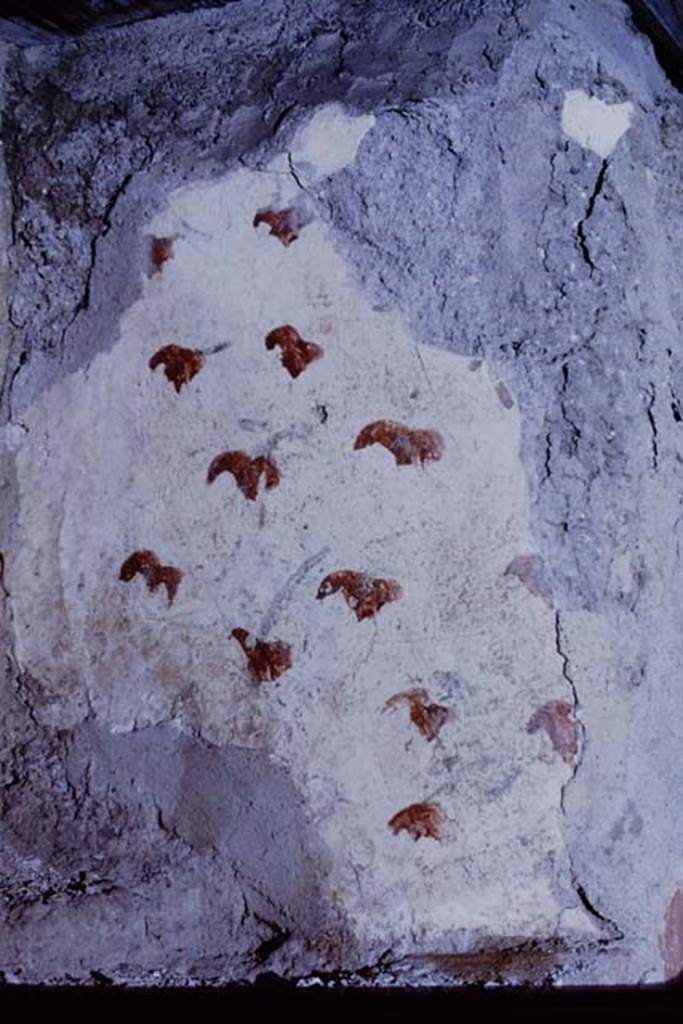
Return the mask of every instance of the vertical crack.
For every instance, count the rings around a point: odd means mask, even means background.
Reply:
[[[548,239],[541,236],[545,235],[545,225],[551,206],[550,197],[555,196],[560,198],[564,207],[567,205],[567,201],[564,186],[558,189],[555,183],[556,173],[556,161],[561,151],[557,150],[550,157],[550,172],[547,190],[547,196],[541,213],[535,238],[537,250],[540,254],[543,267],[546,273],[552,273],[548,261]]]
[[[544,460],[545,480],[549,479],[552,473],[551,463],[552,457],[552,436],[550,431],[548,431],[545,436],[545,456]]]
[[[571,696],[572,715],[577,724],[580,734],[577,754],[570,777],[564,783],[561,790],[560,803],[563,814],[566,814],[565,803],[566,791],[575,778],[583,757],[585,734],[585,727],[577,715],[579,700],[575,683],[570,672],[569,659],[562,646],[562,635],[561,612],[556,610],[554,619],[555,635],[555,645],[556,651],[562,662],[562,675],[570,690]]]
[[[275,137],[277,133],[291,112],[293,110],[297,107],[297,103],[295,101],[288,104],[281,109],[277,115],[270,129],[271,136]]]
[[[602,162],[595,182],[593,190],[588,200],[584,217],[578,222],[576,230],[576,235],[580,252],[585,263],[589,266],[591,277],[595,268],[590,252],[587,239],[585,227],[592,216],[594,211],[596,201],[602,191],[608,166],[608,162],[605,158]]]
[[[303,191],[308,191],[298,175],[297,171],[296,171],[291,152],[288,152],[287,155],[289,170],[292,177],[299,189]]]
[[[652,464],[653,472],[657,473],[659,458],[658,433],[654,413],[654,408],[656,400],[656,390],[654,382],[650,382],[647,392],[648,403],[646,407],[646,411],[652,434],[651,444],[652,454]]]
[[[101,240],[106,237],[112,226],[112,218],[114,210],[119,200],[125,193],[136,172],[132,171],[125,175],[120,184],[113,193],[101,218],[101,227],[90,240],[90,259],[85,275],[82,293],[71,318],[64,328],[61,335],[60,344],[62,352],[69,331],[81,313],[89,309],[91,300],[92,280],[97,259],[98,246]],[[140,171],[150,162],[148,157],[139,169]]]
[[[575,682],[571,674],[569,658],[563,647],[563,635],[560,611],[556,611],[554,623],[555,629],[555,645],[556,651],[562,662],[562,674],[571,692],[573,715],[580,731],[580,739],[578,753],[570,776],[561,787],[560,805],[563,816],[567,817],[565,802],[568,788],[575,779],[580,766],[583,760],[586,731],[584,723],[577,717],[577,711],[580,703]],[[625,935],[614,921],[597,910],[588,896],[585,888],[578,880],[569,843],[566,843],[567,854],[572,885],[582,905],[589,914],[610,931],[602,941],[608,942],[623,939]]]
[[[562,385],[560,391],[560,396],[559,404],[563,419],[569,427],[571,431],[571,454],[575,456],[578,451],[578,446],[582,436],[581,430],[574,420],[568,415],[565,397],[569,383],[569,366],[566,361],[562,366]]]
[[[579,703],[576,687],[569,670],[569,659],[562,646],[561,612],[558,610],[555,614],[555,641],[556,651],[562,662],[562,673],[563,677],[568,684],[572,694],[573,710],[577,710]]]
[[[341,27],[339,31],[339,49],[336,61],[336,65],[334,71],[334,77],[338,79],[345,71],[345,52],[350,40],[349,36],[344,27]]]

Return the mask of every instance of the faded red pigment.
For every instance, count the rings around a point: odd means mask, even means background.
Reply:
[[[504,572],[504,576],[515,576],[522,582],[532,595],[541,597],[549,608],[553,608],[553,596],[544,561],[539,554],[524,554],[518,556],[511,561]]]
[[[150,257],[153,269],[152,274],[161,273],[165,264],[172,258],[173,252],[173,239],[169,237],[152,237]]]
[[[446,707],[430,702],[427,692],[423,689],[413,689],[396,694],[388,699],[385,704],[386,708],[391,708],[403,704],[408,704],[410,709],[410,719],[421,734],[430,742],[436,738],[444,724],[452,717],[452,711]]]
[[[666,979],[671,980],[683,974],[683,889],[678,888],[673,894],[666,912],[664,932],[660,941],[660,946],[664,961]]]
[[[538,708],[528,723],[526,732],[533,733],[543,728],[550,737],[553,746],[567,764],[572,764],[578,752],[578,727],[573,715],[573,709],[565,702],[558,700],[553,700]]]

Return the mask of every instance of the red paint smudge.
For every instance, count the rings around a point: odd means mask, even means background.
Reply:
[[[552,591],[544,561],[542,557],[536,554],[527,554],[518,556],[511,561],[504,572],[504,576],[516,576],[527,588],[532,595],[541,597],[549,608],[553,607]]]
[[[268,642],[257,639],[250,639],[250,633],[242,628],[234,628],[230,635],[238,642],[248,660],[250,673],[255,680],[260,682],[277,679],[286,671],[292,667],[291,651],[289,645],[279,640]]]
[[[293,208],[288,208],[280,211],[268,210],[258,212],[253,219],[253,225],[256,229],[261,223],[267,224],[270,229],[269,234],[277,237],[284,246],[288,246],[299,237],[299,231],[304,225],[304,221],[300,214]]]
[[[426,691],[422,689],[414,689],[394,695],[385,702],[386,708],[391,708],[406,702],[410,708],[410,719],[424,737],[429,741],[434,740],[438,735],[442,727],[452,716],[452,711],[444,706],[429,702],[429,697]]]
[[[151,250],[150,255],[152,266],[152,275],[162,272],[164,265],[173,257],[173,243],[174,239],[170,237],[157,237],[153,236],[151,242]]]
[[[159,364],[164,366],[164,373],[168,380],[173,383],[177,393],[179,393],[183,384],[188,384],[203,366],[203,354],[199,351],[185,348],[172,344],[158,350],[149,360],[149,367],[153,372]]]
[[[294,327],[290,325],[284,325],[269,332],[265,339],[266,349],[271,350],[278,346],[282,349],[282,364],[294,379],[311,363],[323,356],[323,349],[315,343],[304,341]]]
[[[358,621],[374,616],[384,605],[400,598],[402,591],[397,581],[378,578],[373,579],[364,573],[350,570],[340,570],[330,574],[323,579],[317,591],[317,599],[323,599],[341,590],[347,603],[355,613]]]
[[[131,581],[139,572],[146,580],[148,589],[153,592],[161,585],[165,586],[167,593],[169,606],[173,602],[180,582],[182,578],[182,572],[174,567],[161,565],[155,553],[149,550],[139,550],[130,555],[120,568],[119,579],[126,582]]]
[[[442,840],[443,814],[439,806],[431,803],[417,803],[408,806],[393,816],[388,822],[388,826],[395,835],[404,830],[416,841],[421,838],[429,837],[438,840]]]
[[[216,456],[210,464],[207,476],[207,481],[210,485],[221,473],[228,472],[233,475],[240,489],[247,499],[256,500],[261,476],[264,475],[266,489],[272,489],[278,485],[280,478],[277,466],[267,456],[258,456],[252,459],[245,451],[229,451]]]
[[[660,948],[664,959],[666,980],[671,980],[678,977],[683,971],[683,889],[678,888],[674,893],[668,906],[665,918],[665,929],[660,941]]]
[[[433,430],[413,429],[403,424],[388,420],[379,420],[366,425],[357,436],[354,445],[354,451],[376,444],[380,444],[389,450],[394,456],[398,465],[409,465],[418,462],[423,465],[426,460],[434,461],[439,460],[443,453],[443,440],[440,434]]]
[[[538,708],[527,724],[527,733],[533,733],[541,729],[545,730],[549,736],[556,752],[560,754],[567,764],[571,764],[577,755],[578,747],[578,727],[573,715],[573,709],[565,702],[555,699]]]
[[[463,953],[432,953],[412,955],[411,959],[427,962],[438,971],[447,973],[456,978],[479,982],[506,981],[518,984],[529,982],[540,984],[549,977],[553,968],[560,960],[562,949],[551,942],[542,943],[536,940],[523,939],[516,945],[486,948]]]

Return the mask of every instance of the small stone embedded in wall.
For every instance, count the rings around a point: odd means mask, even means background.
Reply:
[[[496,393],[502,405],[509,410],[514,406],[514,401],[507,387],[503,382],[499,382],[496,386]]]

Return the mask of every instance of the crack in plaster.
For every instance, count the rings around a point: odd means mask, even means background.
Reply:
[[[63,329],[60,340],[60,347],[63,354],[66,339],[72,327],[79,316],[90,308],[92,278],[95,270],[99,244],[108,234],[112,226],[112,218],[116,207],[127,191],[134,177],[145,170],[152,162],[154,158],[154,150],[148,142],[148,153],[139,166],[128,172],[123,178],[118,186],[112,192],[101,218],[101,226],[90,241],[90,257],[88,266],[85,273],[81,297],[76,304],[71,318]]]
[[[652,468],[653,472],[656,473],[659,465],[659,455],[658,432],[654,412],[656,400],[656,385],[651,381],[646,391],[648,402],[647,401],[646,413],[651,430]]]
[[[593,214],[596,202],[602,191],[608,166],[608,159],[603,159],[590,196],[587,203],[584,217],[577,223],[576,234],[579,250],[584,261],[590,269],[590,277],[596,268],[591,255],[585,228]]]
[[[575,682],[570,671],[570,660],[562,645],[562,632],[561,613],[558,609],[555,613],[555,644],[557,653],[562,663],[562,675],[569,687],[572,699],[572,713],[580,731],[579,750],[570,775],[561,787],[560,800],[560,808],[565,819],[569,818],[566,802],[568,788],[575,780],[584,757],[587,732],[585,723],[577,714],[580,707],[580,701]],[[576,873],[569,841],[566,843],[566,849],[569,862],[572,885],[585,909],[597,920],[611,929],[612,934],[605,937],[604,942],[618,941],[624,938],[624,934],[615,921],[598,911],[588,896],[585,887],[580,883]]]

